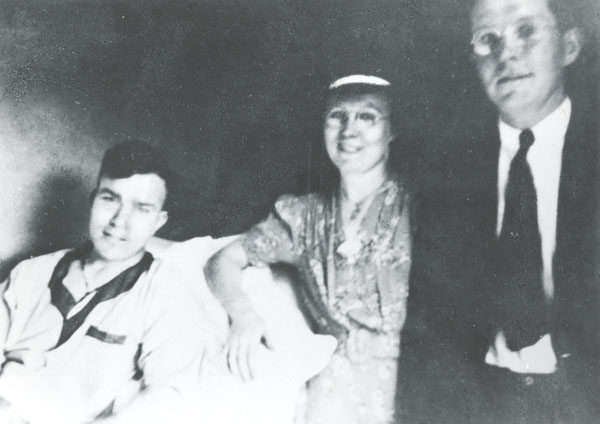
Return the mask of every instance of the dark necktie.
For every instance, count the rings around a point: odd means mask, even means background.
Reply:
[[[508,347],[515,351],[534,344],[548,331],[548,321],[543,283],[543,266],[541,250],[541,237],[539,232],[537,212],[537,197],[532,175],[526,159],[527,153],[534,141],[532,130],[526,129],[519,135],[520,147],[511,164],[505,192],[505,204],[504,217],[499,242],[500,255],[499,282],[503,295],[500,300],[504,306],[501,327],[506,337]]]

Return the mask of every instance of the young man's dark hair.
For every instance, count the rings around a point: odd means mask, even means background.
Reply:
[[[98,178],[105,177],[116,179],[127,178],[137,174],[155,174],[165,181],[167,197],[163,206],[164,211],[168,208],[168,201],[172,186],[173,180],[173,174],[168,165],[165,154],[160,150],[146,142],[139,140],[128,140],[119,143],[106,151],[103,158],[99,173]]]

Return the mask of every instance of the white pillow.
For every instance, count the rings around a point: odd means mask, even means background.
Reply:
[[[272,351],[263,346],[256,356],[255,380],[245,383],[230,374],[226,368],[226,359],[224,354],[206,364],[206,369],[202,370],[197,392],[190,399],[198,417],[198,422],[280,424],[293,422],[294,412],[305,382],[325,368],[337,346],[335,337],[324,335],[316,335],[309,329],[296,301],[290,278],[284,275],[275,278],[269,267],[257,268],[252,267],[245,270],[242,285],[259,314],[263,317],[274,340],[276,349]],[[223,344],[226,340],[228,328],[227,316],[206,285],[203,269],[208,258],[237,237],[217,239],[204,237],[173,244],[160,254],[160,259],[171,267],[176,266],[184,284],[191,284],[200,304],[208,313]]]

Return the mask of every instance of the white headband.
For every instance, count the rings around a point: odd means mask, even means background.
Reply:
[[[382,78],[376,76],[368,75],[349,75],[336,80],[329,87],[329,89],[335,89],[345,85],[354,84],[360,84],[380,86],[391,86],[390,82]]]

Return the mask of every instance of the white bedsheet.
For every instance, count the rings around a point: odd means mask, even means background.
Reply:
[[[294,412],[301,401],[304,383],[325,368],[337,345],[335,337],[312,334],[298,308],[289,277],[275,277],[269,268],[248,268],[244,274],[243,287],[259,313],[264,318],[277,348],[271,351],[264,347],[256,358],[257,378],[251,382],[245,383],[225,371],[225,354],[220,354],[210,363],[204,364],[205,369],[201,370],[197,391],[189,396],[199,423],[236,423],[288,424],[293,422]],[[208,236],[153,249],[158,257],[171,269],[176,269],[178,282],[192,285],[200,304],[207,312],[219,344],[224,343],[227,337],[228,325],[226,314],[208,289],[204,278],[203,267],[210,256],[235,238],[213,239]]]

